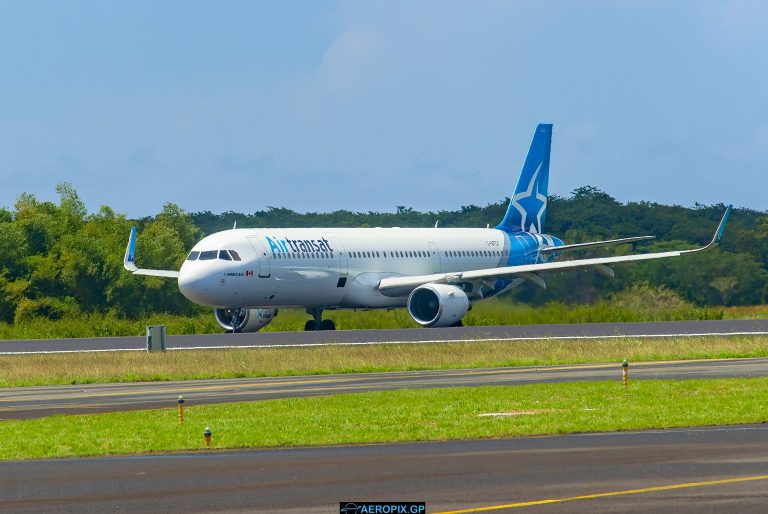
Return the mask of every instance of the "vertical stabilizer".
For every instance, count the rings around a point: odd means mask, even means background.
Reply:
[[[538,124],[531,145],[504,219],[496,228],[510,232],[521,232],[542,233],[546,214],[552,129],[552,124]]]

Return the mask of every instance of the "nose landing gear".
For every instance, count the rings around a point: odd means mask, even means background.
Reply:
[[[305,324],[304,331],[335,330],[335,325],[333,321],[329,319],[322,320],[322,315],[323,309],[318,307],[314,308],[307,308],[306,311],[309,315],[313,316],[313,320],[308,320]]]

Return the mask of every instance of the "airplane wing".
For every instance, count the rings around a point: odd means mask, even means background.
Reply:
[[[173,270],[166,270],[144,269],[138,268],[135,264],[136,230],[136,226],[132,226],[131,232],[124,257],[124,268],[136,275],[140,275],[155,276],[171,278],[178,278],[179,274],[179,271]]]
[[[730,205],[722,218],[711,242],[703,247],[686,250],[597,258],[581,259],[566,261],[503,267],[459,272],[441,273],[428,275],[384,278],[380,282],[378,288],[383,294],[387,291],[396,292],[403,291],[403,295],[419,286],[430,283],[453,283],[492,279],[509,278],[525,278],[534,273],[596,268],[605,272],[606,265],[624,262],[631,262],[672,257],[708,250],[719,244],[723,234],[727,220],[731,211]]]

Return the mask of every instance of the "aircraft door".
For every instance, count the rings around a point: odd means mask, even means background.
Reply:
[[[441,273],[441,258],[439,250],[435,242],[428,242],[428,247],[432,257],[433,273]]]
[[[345,249],[338,238],[327,236],[326,237],[330,242],[333,249],[334,259],[336,265],[339,273],[339,278],[343,278],[346,279],[348,275],[348,258]]]
[[[270,264],[266,246],[264,244],[259,236],[249,236],[248,239],[257,254],[259,267],[259,271],[258,276],[261,278],[270,278]]]

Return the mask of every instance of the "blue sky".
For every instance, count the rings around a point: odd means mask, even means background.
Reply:
[[[765,36],[768,1],[431,1],[133,2],[0,0],[0,206],[10,207],[22,191],[55,201],[55,184],[71,181],[92,211],[104,203],[133,217],[154,214],[169,200],[190,211],[252,211],[279,205],[305,212],[341,209],[391,211],[399,204],[424,210],[486,204],[510,196],[537,122],[554,122],[550,192],[565,196],[581,185],[594,185],[623,201],[644,200],[685,205],[723,203],[768,210],[768,40]]]

